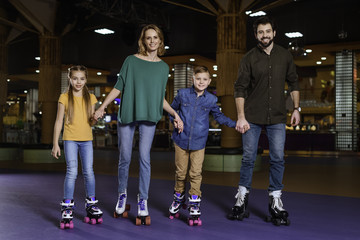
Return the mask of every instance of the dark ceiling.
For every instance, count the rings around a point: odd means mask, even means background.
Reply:
[[[107,70],[114,76],[118,72],[125,57],[137,51],[137,40],[139,31],[144,24],[155,23],[163,29],[165,36],[165,41],[170,47],[166,54],[168,56],[195,54],[214,59],[216,55],[217,29],[216,15],[212,15],[210,10],[199,2],[209,2],[217,11],[220,0],[207,0],[203,1],[189,0],[62,0],[57,2],[55,19],[54,33],[62,36],[62,64],[83,64],[89,67]],[[248,10],[264,10],[276,20],[278,27],[275,41],[286,48],[291,40],[284,35],[285,32],[294,31],[301,31],[305,36],[296,42],[301,47],[322,44],[341,44],[345,48],[349,42],[360,42],[359,18],[360,14],[359,0],[257,0],[244,2],[252,2]],[[37,67],[39,63],[34,57],[39,55],[39,41],[37,31],[25,31],[9,42],[9,74],[20,74],[27,73]],[[0,7],[6,10],[6,20],[10,22],[17,22],[21,20],[23,25],[30,29],[37,30],[32,25],[14,5],[25,0],[10,0],[0,3]],[[254,18],[248,17],[247,24],[247,43],[248,49],[255,45],[251,26]],[[111,35],[104,35],[96,34],[93,30],[102,27],[108,27],[116,32]],[[34,1],[54,3],[54,0],[26,0]],[[6,24],[11,29],[10,24]]]

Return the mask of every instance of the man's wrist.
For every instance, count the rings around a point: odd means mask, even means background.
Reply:
[[[298,110],[296,111],[301,112],[301,107],[300,106],[298,107],[294,107],[293,111]]]

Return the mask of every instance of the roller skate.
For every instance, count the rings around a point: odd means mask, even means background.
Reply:
[[[283,208],[283,204],[281,200],[281,190],[279,190],[275,191],[269,192],[269,210],[270,216],[267,216],[265,220],[268,222],[272,222],[273,224],[277,226],[284,225],[288,226],[290,225],[290,221],[288,218],[289,215],[287,211]]]
[[[61,207],[61,211],[62,219],[60,222],[60,229],[67,229],[65,228],[73,229],[74,227],[73,220],[72,222],[73,216],[74,204],[74,200],[68,199],[64,200],[60,203]]]
[[[185,200],[185,196],[184,192],[182,193],[174,192],[174,199],[170,207],[169,208],[169,217],[170,219],[179,218],[180,214],[179,215],[179,211],[181,207],[184,209],[186,208]]]
[[[237,199],[235,204],[231,212],[228,216],[229,219],[232,220],[243,220],[244,216],[246,218],[248,218],[250,214],[249,213],[246,209],[247,209],[248,202],[249,192],[246,187],[240,186],[239,186],[237,194],[235,196],[236,200]]]
[[[189,205],[188,209],[190,214],[190,218],[189,216],[188,221],[189,226],[201,226],[202,224],[202,222],[200,218],[201,213],[200,208],[200,204],[201,200],[200,196],[196,195],[191,195],[188,200],[189,200]]]
[[[128,218],[128,212],[130,209],[130,205],[128,204],[126,204],[127,196],[126,190],[124,193],[119,193],[117,204],[113,215],[115,219],[119,217]]]
[[[139,194],[138,196],[138,214],[136,218],[136,224],[137,226],[142,225],[150,225],[151,223],[151,219],[148,212],[147,201],[148,200],[140,199]]]
[[[103,213],[99,208],[97,205],[98,201],[95,197],[88,198],[88,196],[85,200],[85,206],[87,214],[87,216],[83,218],[85,223],[89,223],[93,225],[99,223],[97,224],[101,224],[103,221],[102,217]]]

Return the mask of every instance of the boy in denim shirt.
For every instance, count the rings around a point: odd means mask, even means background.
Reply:
[[[189,172],[190,185],[189,196],[189,207],[190,217],[188,221],[189,225],[201,225],[200,214],[200,209],[201,193],[200,189],[202,178],[202,167],[204,159],[205,149],[209,128],[209,114],[211,114],[218,123],[222,124],[235,129],[236,122],[227,117],[221,112],[217,104],[217,97],[206,90],[211,81],[209,70],[204,66],[199,66],[194,69],[193,86],[189,88],[180,89],[171,106],[178,113],[184,124],[183,128],[183,132],[179,133],[175,128],[173,132],[172,138],[175,144],[175,163],[176,167],[175,176],[174,200],[169,209],[171,219],[175,217],[179,217],[179,211],[180,207],[185,206],[185,189],[188,166],[190,163]]]

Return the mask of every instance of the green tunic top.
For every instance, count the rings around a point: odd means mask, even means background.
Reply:
[[[161,119],[163,111],[163,101],[165,94],[166,84],[168,79],[169,67],[164,61],[154,62],[143,60],[133,55],[129,55],[125,60],[119,74],[118,80],[114,87],[115,88],[121,91],[121,101],[118,116],[118,121],[123,124],[127,124],[136,121],[148,121],[156,123]]]

